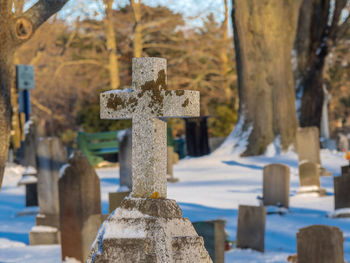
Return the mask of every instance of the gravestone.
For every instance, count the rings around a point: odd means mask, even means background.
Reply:
[[[25,172],[23,173],[21,181],[20,180],[19,185],[25,185],[26,189],[26,206],[38,206],[37,181],[37,157],[36,153],[38,136],[37,138],[37,121],[35,118],[31,118],[30,120],[26,122],[24,129],[25,136],[24,147],[24,153],[23,164],[26,168]]]
[[[266,217],[266,208],[263,206],[255,206],[239,205],[238,219],[237,230],[237,236],[236,240],[237,248],[248,249],[248,248],[262,252],[264,252],[265,229]]]
[[[189,156],[198,157],[206,155],[210,153],[209,142],[208,129],[207,120],[210,116],[200,116],[202,117],[190,118],[185,118],[186,128],[186,135],[187,155]]]
[[[109,195],[109,214],[113,212],[116,208],[118,208],[124,199],[125,198],[128,196],[129,196],[130,192],[125,192],[121,191],[123,192],[110,192]]]
[[[205,247],[214,263],[225,263],[225,244],[226,240],[225,225],[225,221],[221,220],[213,220],[215,221],[194,222],[193,225],[198,235],[203,237]]]
[[[346,165],[348,166],[342,166],[341,168],[341,172],[342,176],[349,175],[350,177],[350,165]]]
[[[118,135],[119,147],[118,158],[120,169],[120,187],[126,190],[131,191],[132,189],[132,166],[131,162],[132,158],[132,131],[131,129],[127,129],[119,133]]]
[[[26,207],[34,206],[38,206],[38,201],[37,182],[37,170],[30,166],[26,168],[26,169],[22,176],[22,177],[18,184],[19,186],[24,185],[26,189]]]
[[[289,209],[289,200],[290,178],[290,170],[288,166],[281,164],[271,164],[264,167],[263,174],[263,202],[265,206],[272,205],[277,206],[281,206]]]
[[[131,162],[132,158],[132,129],[127,129],[118,133],[119,149],[118,156],[120,176],[120,183],[119,181],[120,186],[117,192],[109,192],[109,213],[111,213],[118,207],[119,207],[124,198],[129,195],[132,188],[132,166]]]
[[[167,151],[167,131],[165,118],[174,117],[199,116],[199,92],[193,91],[166,90],[166,60],[159,58],[134,58],[132,62],[133,67],[132,90],[115,90],[107,92],[101,94],[101,118],[108,119],[132,119],[132,192],[102,225],[94,243],[87,262],[212,262],[204,246],[203,239],[199,237],[188,219],[182,217],[182,212],[176,201],[168,199],[166,191]]]
[[[297,234],[297,257],[298,263],[344,263],[343,235],[339,228],[330,226],[320,225],[312,225],[312,226],[301,228]]]
[[[85,262],[90,251],[91,245],[102,222],[101,211],[100,181],[94,169],[91,165],[86,157],[79,151],[73,154],[70,158],[67,165],[63,166],[61,170],[61,175],[59,179],[59,200],[60,220],[62,259],[63,260],[67,257],[76,259]]]
[[[313,162],[319,165],[320,172],[320,176],[331,176],[332,174],[325,169],[326,168],[321,167],[320,146],[319,131],[317,127],[306,127],[304,128],[298,128],[296,136],[297,149],[298,153],[299,163],[308,162]]]
[[[38,193],[39,213],[36,218],[36,225],[49,227],[58,229],[56,232],[50,229],[48,234],[41,230],[44,228],[33,227],[30,233],[30,245],[37,245],[46,244],[47,239],[45,235],[59,235],[59,200],[58,187],[59,171],[62,165],[66,163],[66,153],[64,148],[60,141],[57,137],[52,137],[50,138],[40,138],[38,142],[37,152],[38,162]],[[50,238],[49,241],[55,240],[59,243],[59,237],[55,238]],[[40,240],[40,236],[44,236],[42,240]],[[31,239],[31,236],[36,237]]]
[[[316,163],[320,165],[321,163],[320,152],[319,131],[317,127],[307,127],[303,128],[298,128],[296,137],[297,147],[299,162],[307,161]]]
[[[339,211],[341,212],[336,216],[341,217],[350,217],[350,214],[348,210],[350,209],[350,190],[349,192],[350,186],[350,176],[347,174],[340,176],[334,177],[334,195],[335,195],[334,199],[335,205],[335,209],[342,209],[346,210],[343,212]]]
[[[309,162],[304,162],[299,165],[299,170],[300,188],[298,192],[299,193],[316,193],[320,195],[325,195],[326,191],[320,187],[320,177],[319,173],[320,171],[319,166],[317,163]]]
[[[167,149],[167,181],[170,182],[175,183],[173,182],[178,182],[178,178],[175,178],[173,172],[173,167],[175,159],[174,155],[174,147],[172,146],[168,146]]]

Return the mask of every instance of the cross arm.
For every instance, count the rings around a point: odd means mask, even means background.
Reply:
[[[138,103],[137,98],[134,92],[130,89],[126,89],[122,90],[113,90],[105,92],[100,94],[100,115],[101,119],[132,119],[134,113]]]
[[[164,97],[163,116],[166,117],[198,117],[200,114],[200,95],[199,91],[179,90],[174,91],[161,91],[164,93]]]

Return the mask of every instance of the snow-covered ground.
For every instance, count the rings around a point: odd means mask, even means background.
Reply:
[[[193,221],[220,219],[226,219],[226,229],[230,240],[235,240],[236,235],[238,207],[240,204],[259,205],[257,197],[262,195],[262,170],[265,165],[272,163],[283,163],[291,167],[290,208],[289,214],[281,215],[273,214],[266,217],[265,254],[248,250],[234,249],[226,253],[226,262],[286,262],[287,255],[296,254],[296,234],[299,228],[314,224],[325,224],[339,227],[343,231],[344,239],[345,259],[350,262],[350,219],[334,219],[327,217],[327,213],[332,212],[334,208],[333,183],[333,177],[321,177],[321,186],[327,190],[327,196],[319,197],[311,195],[298,195],[299,183],[297,171],[298,162],[296,154],[291,152],[287,154],[274,156],[271,152],[264,156],[244,158],[240,158],[235,155],[223,155],[217,154],[200,158],[185,159],[175,166],[174,175],[181,181],[168,185],[168,197],[178,201],[186,217]],[[28,246],[29,241],[28,234],[35,221],[35,214],[38,208],[25,209],[24,186],[17,187],[17,183],[20,179],[24,168],[13,165],[9,165],[6,170],[3,187],[0,193],[0,263],[15,262],[37,263],[41,262],[50,263],[61,262],[60,246]],[[117,190],[119,182],[118,168],[106,168],[97,170],[101,180],[103,213],[108,213],[108,192]],[[322,150],[322,164],[336,176],[340,175],[340,166],[348,164],[341,153]]]

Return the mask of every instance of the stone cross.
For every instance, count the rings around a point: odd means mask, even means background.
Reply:
[[[166,60],[161,58],[134,58],[132,61],[132,89],[114,90],[105,92],[100,95],[101,113],[101,119],[132,119],[132,178],[133,184],[132,197],[147,198],[153,197],[166,198],[167,151],[167,142],[166,138],[167,134],[165,118],[172,117],[190,117],[199,116],[199,91],[167,90],[166,64]]]

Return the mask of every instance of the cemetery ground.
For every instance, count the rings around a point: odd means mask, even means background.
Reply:
[[[226,220],[226,230],[229,240],[234,241],[236,237],[238,209],[238,205],[259,205],[258,196],[262,196],[262,177],[263,167],[271,163],[280,163],[288,165],[291,171],[290,204],[290,210],[286,215],[270,214],[266,215],[265,253],[233,248],[225,254],[226,262],[285,262],[288,256],[296,253],[296,234],[300,228],[315,224],[321,224],[339,227],[343,233],[345,260],[350,262],[350,219],[342,218],[334,219],[326,216],[334,210],[333,177],[321,177],[321,185],[327,192],[326,196],[320,197],[310,194],[296,194],[299,188],[298,165],[298,158],[296,153],[291,152],[275,156],[274,151],[268,151],[264,156],[241,158],[236,155],[221,154],[218,150],[211,155],[198,158],[188,158],[180,161],[174,168],[174,174],[180,181],[176,183],[168,184],[168,198],[177,200],[185,216],[193,222],[220,219]],[[16,186],[25,168],[12,164],[8,164],[2,189],[0,193],[0,262],[52,263],[61,262],[61,250],[59,245],[41,246],[29,246],[29,231],[35,224],[35,215],[38,211],[37,207],[25,209],[25,191],[24,186]],[[119,168],[101,168],[96,170],[101,180],[102,210],[104,214],[108,214],[108,193],[116,191],[119,186]],[[348,164],[342,153],[322,150],[321,155],[323,166],[335,176],[340,176],[340,166]],[[273,208],[267,207],[268,212]]]

